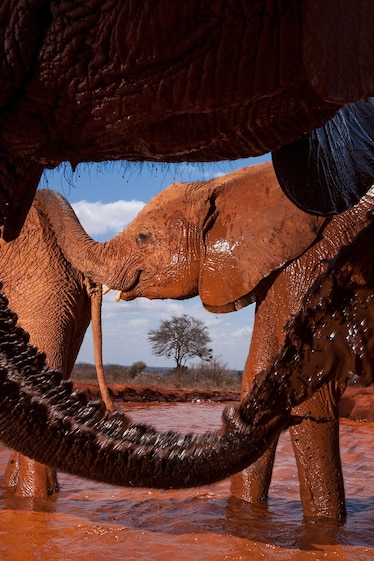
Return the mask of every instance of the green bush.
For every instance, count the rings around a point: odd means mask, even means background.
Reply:
[[[138,375],[144,371],[147,366],[145,362],[141,361],[136,361],[129,367],[127,373],[129,378],[132,380]]]

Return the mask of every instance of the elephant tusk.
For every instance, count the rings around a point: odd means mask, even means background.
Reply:
[[[102,294],[103,296],[108,293],[108,292],[112,290],[112,289],[105,285],[103,285]],[[117,293],[115,300],[117,302],[119,302],[121,299],[122,291],[120,290],[118,290]]]
[[[122,291],[118,290],[115,300],[117,302],[119,302],[121,299]]]
[[[105,285],[103,286],[102,295],[108,294],[107,293],[112,290],[112,289]],[[120,290],[118,290],[117,293],[115,300],[117,302],[119,302],[121,299],[122,291]]]

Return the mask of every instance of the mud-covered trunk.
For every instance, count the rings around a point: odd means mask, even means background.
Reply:
[[[251,392],[241,404],[225,409],[222,430],[199,436],[174,433],[159,433],[151,427],[132,423],[125,414],[107,412],[102,404],[89,403],[84,393],[73,392],[70,382],[61,382],[60,376],[46,368],[43,356],[27,344],[27,338],[7,309],[5,296],[2,301],[0,317],[0,383],[0,438],[9,446],[41,462],[74,474],[119,485],[170,488],[186,487],[212,483],[239,471],[257,459],[292,419],[290,415],[291,408],[304,400],[329,379],[354,371],[371,381],[374,350],[373,238],[374,227],[371,223],[357,238],[351,246],[342,250],[319,285],[314,287],[307,299],[304,310],[289,325],[286,341],[272,368],[258,376]]]
[[[108,278],[112,269],[116,262],[118,252],[121,247],[120,240],[120,236],[116,236],[109,241],[100,243],[92,239],[86,232],[80,223],[74,211],[66,199],[56,192],[48,189],[37,190],[34,204],[47,216],[55,233],[60,247],[63,252],[66,259],[79,271],[96,283],[100,284],[104,284]],[[122,247],[122,258],[124,251]]]
[[[252,427],[240,426],[235,416],[235,424],[227,427],[227,434],[211,433],[202,436],[186,435],[171,432],[159,434],[152,427],[133,424],[125,414],[108,412],[101,402],[90,403],[85,393],[72,391],[72,383],[61,380],[61,376],[46,367],[43,355],[27,343],[28,338],[21,328],[16,325],[16,317],[6,306],[5,296],[1,294],[0,339],[0,437],[4,443],[30,457],[63,471],[117,485],[172,488],[193,486],[213,482],[226,477],[256,459],[270,441],[278,435],[287,422],[287,412],[273,420],[265,426],[259,425]],[[247,440],[252,438],[253,428],[255,445],[248,448]]]
[[[327,269],[324,275],[319,276],[304,298],[304,308],[288,323],[285,341],[271,368],[257,376],[248,402],[244,401],[240,406],[244,419],[248,414],[244,410],[252,407],[253,392],[258,393],[258,387],[265,388],[271,396],[273,386],[279,390],[281,403],[299,404],[309,397],[314,389],[330,379],[344,380],[353,374],[359,377],[362,384],[374,383],[374,222],[372,221],[354,239],[352,243],[343,247],[327,265]],[[261,410],[265,408],[270,399],[265,394],[265,404],[258,403]]]

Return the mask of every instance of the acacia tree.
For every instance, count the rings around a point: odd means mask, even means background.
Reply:
[[[212,357],[212,349],[207,346],[211,341],[207,332],[207,328],[202,321],[184,314],[180,317],[174,316],[168,320],[162,320],[159,329],[148,331],[148,339],[152,346],[152,353],[157,356],[164,356],[175,359],[176,364],[176,368],[185,367],[187,360],[194,357],[198,357],[204,360],[210,360]]]

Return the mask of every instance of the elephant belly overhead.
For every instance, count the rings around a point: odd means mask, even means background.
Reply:
[[[111,159],[182,161],[223,160],[257,155],[273,150],[298,138],[307,130],[316,128],[333,115],[341,104],[326,102],[314,92],[306,77],[302,57],[301,9],[298,2],[283,2],[280,8],[268,8],[264,2],[218,7],[208,2],[121,3],[110,9],[109,4],[97,0],[85,3],[77,15],[75,2],[70,8],[58,3],[51,7],[52,20],[46,28],[39,52],[35,54],[31,76],[27,73],[9,96],[6,112],[0,120],[2,143],[21,156],[28,154],[43,164],[54,165],[65,160],[73,162]]]

